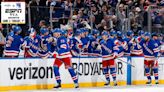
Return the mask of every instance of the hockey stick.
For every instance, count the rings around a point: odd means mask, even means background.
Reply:
[[[77,76],[79,80],[79,75],[83,75],[80,73],[80,62],[81,50],[80,51],[78,57],[78,61],[77,72]]]
[[[135,68],[135,66],[130,63],[127,62],[119,58],[115,58],[118,60],[122,61],[122,62],[131,66]]]

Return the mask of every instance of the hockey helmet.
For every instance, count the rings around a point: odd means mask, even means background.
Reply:
[[[92,35],[98,34],[99,36],[99,30],[95,29],[92,30]]]
[[[49,32],[47,28],[41,28],[40,31],[41,34],[45,34],[45,33]]]
[[[117,31],[117,37],[122,37],[122,32],[121,31]]]
[[[144,31],[143,30],[139,30],[138,33],[138,35],[144,35]]]
[[[127,35],[128,36],[133,36],[133,34],[134,34],[132,30],[128,30]]]
[[[111,30],[110,33],[111,36],[115,36],[116,35],[116,31],[115,30]]]
[[[145,32],[144,36],[147,37],[151,38],[151,34],[149,32]]]
[[[15,32],[13,33],[17,33],[22,31],[22,28],[19,26],[14,26],[12,30]]]
[[[109,35],[107,31],[103,31],[101,35],[103,36],[104,35],[108,36]]]

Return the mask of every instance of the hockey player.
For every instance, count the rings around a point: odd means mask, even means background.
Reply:
[[[144,40],[142,40],[142,42],[140,44],[142,47],[144,54],[144,65],[146,74],[148,81],[146,84],[151,84],[152,81],[150,73],[150,68],[152,68],[154,73],[155,80],[155,84],[159,84],[158,79],[158,63],[157,58],[159,54],[158,44],[153,40],[151,38],[151,34],[147,32],[146,32],[144,36]]]
[[[12,25],[10,31],[9,29],[9,33],[6,35],[10,36],[13,36],[14,35],[14,31],[13,30],[16,25]]]
[[[161,39],[160,40],[157,33],[152,33],[152,38],[158,45],[158,47],[161,53],[161,47],[163,43]]]
[[[25,52],[24,57],[26,58],[37,57],[37,53],[39,50],[39,46],[40,40],[41,40],[39,35],[37,35],[36,30],[33,28],[31,28],[28,30],[29,36],[25,37],[24,41],[25,40],[24,42],[25,46]]]
[[[143,56],[143,52],[142,47],[140,44],[142,40],[140,37],[139,37],[136,36],[132,38],[130,42],[132,44],[131,51],[130,52],[131,56]]]
[[[71,55],[69,46],[67,42],[67,38],[61,35],[62,33],[62,31],[60,30],[56,30],[55,33],[54,33],[57,39],[57,48],[56,52],[58,55],[56,57],[54,64],[54,73],[56,78],[57,84],[54,88],[60,88],[61,86],[61,82],[59,70],[60,66],[64,63],[65,64],[65,68],[68,69],[69,72],[75,84],[75,88],[78,88],[79,87],[78,83],[78,79],[72,67],[71,60],[72,55]]]
[[[110,85],[110,80],[109,69],[110,71],[110,72],[113,78],[114,84],[114,86],[117,86],[116,77],[116,66],[115,59],[117,56],[118,55],[117,50],[114,50],[115,46],[114,41],[113,39],[109,39],[108,34],[109,33],[105,31],[103,32],[102,33],[102,39],[100,43],[101,44],[102,54],[102,61],[103,59],[102,64],[103,68],[103,72],[105,76],[107,81],[104,85]]]
[[[6,37],[6,43],[5,47],[4,54],[5,57],[14,58],[19,56],[20,48],[21,47],[23,43],[23,38],[18,34],[20,34],[22,30],[20,26],[14,26],[12,30],[13,30],[14,34],[15,35],[10,35]]]
[[[144,39],[144,34],[146,33],[142,30],[139,30],[138,33],[138,38],[142,40]]]
[[[130,43],[132,43],[131,51],[130,52],[131,56],[143,56],[143,52],[142,47],[140,44],[143,39],[144,41],[144,31],[143,30],[139,30],[138,35],[139,36],[135,36],[131,39]]]
[[[124,42],[123,35],[121,31],[117,31],[117,40],[118,40],[123,43]]]
[[[111,30],[110,33],[110,39],[116,40],[116,36],[117,34],[115,30]]]
[[[101,51],[102,53],[100,46],[99,41],[97,37],[99,36],[99,31],[95,29],[93,29],[92,32],[92,36],[89,37],[90,41],[88,49],[89,55],[92,56],[100,57],[101,55]]]
[[[82,43],[81,38],[83,34],[84,36],[84,31],[80,29],[77,29],[75,33],[75,38],[74,36],[71,40],[71,52],[74,58],[75,57],[82,56],[80,55],[81,53],[82,47]]]
[[[159,34],[158,39],[160,40],[161,44],[160,50],[161,56],[164,56],[164,34]]]
[[[45,58],[49,57],[51,53],[50,50],[51,52],[51,45],[52,39],[50,35],[49,34],[49,30],[48,32],[47,28],[41,28],[40,31],[40,36],[41,40],[39,46],[40,44],[39,49],[38,54],[37,52],[38,57]]]
[[[126,38],[124,40],[126,47],[124,55],[126,56],[130,56],[131,46],[132,48],[132,42],[131,41],[134,35],[134,33],[130,30],[129,30],[126,35]]]
[[[80,30],[83,30],[84,34],[83,33],[81,38],[82,44],[82,49],[81,56],[83,56],[87,57],[89,55],[88,52],[89,42],[89,38],[86,36],[88,36],[87,32],[88,34],[88,30],[84,28]]]
[[[115,45],[117,45],[117,48],[119,46],[121,50],[120,51],[121,53],[119,54],[123,53],[122,54],[126,51],[128,52],[128,43],[124,40],[123,35],[121,31],[117,31],[117,40],[115,41]],[[122,49],[123,47],[123,51]],[[121,54],[120,56],[122,56]],[[129,44],[129,46],[130,46],[130,45]]]
[[[57,51],[56,53],[57,49],[57,36],[59,36],[55,33],[59,30],[62,30],[58,28],[54,28],[56,29],[52,30],[52,38],[53,38],[51,46],[51,54],[55,59],[57,56]],[[64,31],[62,31],[63,36],[64,35]]]

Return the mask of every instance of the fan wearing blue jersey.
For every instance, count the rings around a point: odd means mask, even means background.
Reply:
[[[155,81],[156,84],[159,84],[158,79],[158,63],[157,58],[159,54],[158,44],[152,39],[151,38],[151,34],[147,32],[146,32],[144,36],[145,36],[141,43],[140,44],[142,47],[144,55],[144,65],[146,74],[148,81],[146,84],[151,84],[152,81],[150,73],[150,68],[152,68],[154,73]]]
[[[67,38],[63,36],[62,35],[62,31],[60,29],[56,29],[58,30],[55,30],[54,34],[57,39],[57,47],[56,51],[57,55],[54,63],[54,72],[57,83],[57,85],[53,88],[60,88],[61,86],[61,82],[59,70],[60,66],[64,63],[65,64],[65,68],[68,69],[69,72],[71,76],[73,81],[74,81],[75,87],[76,88],[80,87],[79,86],[78,83],[78,79],[75,73],[73,68],[72,67],[71,58],[72,56],[70,52],[70,48],[68,44]]]
[[[14,26],[12,30],[13,30],[14,34],[12,35],[8,35],[6,38],[6,42],[4,52],[4,56],[10,58],[14,58],[19,56],[19,54],[21,46],[23,46],[23,42],[24,42],[23,38],[18,34],[20,34],[22,30],[20,26]]]

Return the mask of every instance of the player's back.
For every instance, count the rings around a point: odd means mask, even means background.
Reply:
[[[63,36],[62,36],[58,38],[57,41],[57,50],[58,56],[56,57],[60,58],[64,58],[71,57],[72,56],[70,52],[70,48],[68,44],[67,38]]]
[[[133,38],[135,40],[132,42],[132,46],[130,52],[132,57],[133,56],[143,56],[143,53],[142,46],[139,44],[143,41],[141,40],[145,40],[140,38],[142,37],[137,37],[137,36]]]
[[[85,46],[88,44],[89,40],[89,38],[88,37],[84,37],[84,39],[82,36],[81,41],[84,47]]]
[[[124,55],[125,47],[122,45],[125,43],[121,42],[124,40],[120,40],[122,41],[116,39],[115,41],[114,39],[114,42],[113,53],[117,53],[118,55],[118,57],[122,57]]]
[[[39,41],[39,49],[38,53],[37,53],[39,57],[48,57],[50,54],[51,47],[51,43],[48,41],[50,37],[50,35],[46,35],[46,36],[39,37],[42,39]]]
[[[100,53],[101,55],[101,50],[97,47],[100,45],[98,39],[92,36],[90,38],[89,48],[88,46],[88,51],[90,54],[90,56],[101,56]]]
[[[68,43],[67,38],[63,36],[62,36],[58,38],[57,43],[57,47],[60,55],[61,52],[62,53],[69,52],[70,50]]]
[[[154,56],[157,51],[158,53],[159,48],[158,50],[158,45],[154,40],[150,39],[150,40],[146,42],[144,39],[141,43],[140,43],[142,47],[144,55],[147,56]]]
[[[81,39],[77,38],[78,37],[73,37],[71,40],[71,51],[73,56],[78,56],[80,54],[82,46],[82,43]]]
[[[11,56],[9,55],[14,56],[18,56],[20,49],[21,44],[23,44],[23,38],[21,36],[17,35],[10,36],[10,34],[6,39],[6,43],[4,52],[5,56]]]
[[[126,46],[125,49],[125,55],[129,56],[130,54],[130,52],[132,44],[130,42],[131,39],[127,37],[124,39],[124,41]]]
[[[102,56],[109,55],[113,54],[112,53],[113,47],[112,48],[113,45],[111,40],[109,38],[107,41],[103,40],[100,41],[101,46],[102,50]]]
[[[32,39],[29,37],[27,37],[24,39],[27,45],[26,46],[26,47],[28,50],[29,51],[32,53],[36,54],[39,48],[40,41],[41,39],[39,35],[38,35],[33,39]]]

